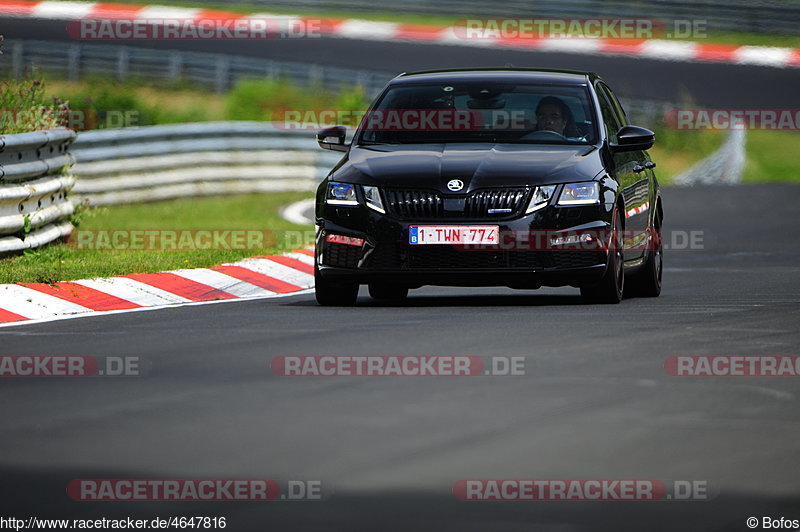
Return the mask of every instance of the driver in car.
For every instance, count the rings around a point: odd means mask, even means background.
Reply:
[[[562,136],[569,137],[577,136],[577,133],[569,106],[562,99],[552,96],[546,96],[539,101],[536,110],[536,118],[537,122],[535,130],[538,131],[546,130],[555,132]]]

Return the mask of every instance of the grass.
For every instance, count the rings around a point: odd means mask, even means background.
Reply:
[[[163,250],[159,251],[120,249],[76,249],[74,244],[61,243],[0,260],[0,283],[25,282],[53,283],[58,281],[162,271],[171,269],[207,267],[248,257],[290,250],[313,243],[312,228],[291,224],[279,216],[279,208],[292,202],[309,197],[309,193],[295,192],[257,195],[244,195],[214,198],[181,199],[148,204],[114,206],[109,208],[93,208],[81,213],[78,231],[96,235],[96,230],[160,230],[170,231],[193,230],[242,230],[268,232],[264,238],[264,246],[253,249],[222,249],[181,251]]]
[[[746,162],[742,178],[744,183],[800,183],[800,162],[796,156],[796,151],[800,145],[800,133],[795,131],[749,130],[746,133]],[[715,151],[727,139],[728,131],[681,131],[658,128],[656,145],[649,151],[653,159],[658,165],[657,174],[661,184],[670,184],[673,177]]]
[[[74,114],[82,119],[66,125],[78,130],[114,127],[222,120],[272,120],[282,116],[282,112],[288,110],[319,110],[324,109],[357,110],[366,108],[368,104],[362,88],[358,85],[335,92],[325,91],[318,87],[300,87],[286,80],[242,79],[229,91],[223,95],[185,83],[159,84],[137,80],[121,83],[90,77],[78,82],[50,79],[45,84],[45,92],[48,98],[56,97],[68,102],[71,109],[82,112]]]
[[[163,84],[159,86],[134,80],[122,84],[105,79],[88,77],[81,81],[73,82],[57,79],[48,79],[45,85],[46,92],[49,96],[58,97],[67,102],[73,110],[81,111],[81,123],[68,124],[74,129],[114,128],[124,126],[133,126],[200,121],[226,120],[224,99],[209,91],[180,84]]]
[[[725,139],[725,133],[720,131],[681,131],[661,127],[656,129],[656,142],[653,148],[649,151],[653,161],[657,163],[656,173],[661,184],[670,184],[673,177],[679,174],[718,149]]]
[[[248,14],[262,12],[279,15],[284,14],[299,14],[304,16],[328,19],[348,19],[352,18],[368,20],[422,25],[449,26],[456,24],[464,19],[465,15],[456,13],[450,16],[442,15],[429,15],[409,13],[394,13],[386,12],[378,13],[322,9],[318,10],[288,9],[278,7],[250,4],[246,2],[203,2],[200,6],[191,0],[166,0],[157,2],[160,5],[169,5],[181,7],[201,7],[206,9]],[[686,40],[715,44],[775,46],[800,48],[800,35],[792,34],[761,34],[745,32],[717,31],[709,31],[703,38],[687,38]],[[139,0],[116,0],[116,3],[139,5],[146,2]],[[591,17],[592,13],[587,13],[583,18]],[[532,18],[518,15],[514,18]]]
[[[797,151],[800,146],[800,133],[791,131],[752,130],[747,132],[746,141],[746,150],[747,158],[743,175],[743,181],[747,183],[786,182],[800,183],[800,161],[797,157]]]

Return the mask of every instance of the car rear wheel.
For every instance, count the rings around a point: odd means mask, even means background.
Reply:
[[[625,282],[624,267],[624,259],[622,241],[622,227],[618,209],[615,209],[612,218],[613,228],[609,246],[608,262],[606,271],[599,283],[591,286],[581,287],[581,294],[588,302],[610,304],[618,304],[622,300]]]
[[[626,295],[630,295],[636,297],[656,297],[660,295],[662,286],[663,264],[663,242],[661,232],[661,222],[659,217],[656,217],[652,234],[650,238],[649,245],[650,251],[646,262],[642,265],[641,269],[629,277],[626,287]]]
[[[401,300],[407,297],[409,289],[404,286],[376,283],[369,283],[369,293],[372,298],[379,300]]]
[[[318,268],[315,267],[315,295],[317,303],[324,306],[354,306],[358,297],[359,285],[356,283],[340,282],[334,282],[327,280],[320,275]]]

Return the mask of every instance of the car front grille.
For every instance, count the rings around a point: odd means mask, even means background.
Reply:
[[[528,195],[528,189],[508,189],[477,191],[473,193],[466,198],[465,212],[466,216],[471,218],[490,217],[501,217],[515,214],[519,211]],[[492,211],[503,211],[501,212],[490,212]]]
[[[512,268],[537,270],[559,268],[576,268],[587,267],[605,263],[605,252],[590,250],[546,251],[492,250],[467,250],[448,245],[412,246],[404,246],[385,244],[373,249],[367,267],[376,270],[471,270]]]
[[[498,251],[465,251],[456,249],[450,246],[439,247],[427,246],[422,246],[418,248],[410,249],[407,255],[407,268],[412,269],[483,269],[502,268],[507,266],[506,252]]]
[[[405,218],[417,219],[420,218],[438,218],[442,216],[444,203],[442,197],[437,193],[432,191],[418,190],[409,190],[385,189],[385,194],[387,199],[389,211],[393,214]]]
[[[525,205],[529,194],[529,188],[509,188],[507,189],[491,189],[479,190],[466,195],[443,195],[431,190],[384,189],[389,213],[405,219],[483,219],[504,218],[517,215]]]

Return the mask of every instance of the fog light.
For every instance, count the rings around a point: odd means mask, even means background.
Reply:
[[[557,246],[573,245],[584,244],[590,244],[595,241],[594,237],[588,233],[581,234],[572,234],[552,236],[551,239],[551,246]]]

